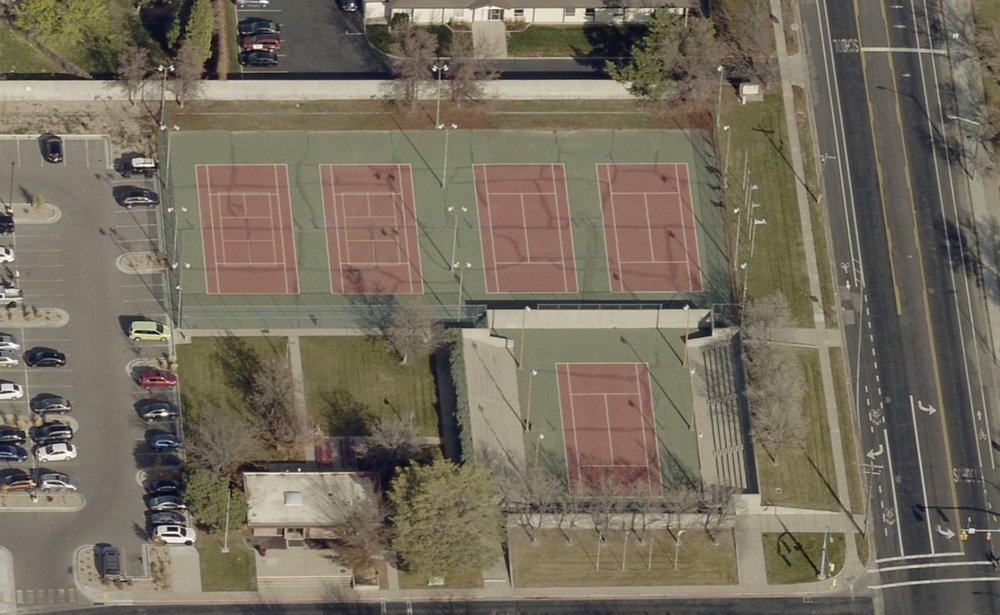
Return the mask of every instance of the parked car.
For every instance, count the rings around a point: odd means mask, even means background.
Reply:
[[[271,0],[236,0],[236,5],[237,9],[241,9],[268,8]]]
[[[242,36],[252,35],[265,33],[272,34],[280,34],[281,30],[280,24],[267,19],[255,17],[251,17],[240,21],[238,25],[238,33]]]
[[[9,235],[15,233],[15,222],[13,216],[9,214],[0,214],[0,235]]]
[[[154,158],[147,157],[132,157],[121,161],[121,175],[127,178],[132,176],[133,174],[142,175],[146,177],[153,177],[156,173],[158,169],[158,165]]]
[[[177,525],[159,525],[154,528],[154,538],[158,539],[167,544],[177,544],[192,545],[196,539],[196,534],[194,529],[185,526]]]
[[[171,336],[171,330],[163,324],[149,320],[138,320],[129,324],[128,337],[135,341],[158,341],[165,342],[169,340]]]
[[[66,474],[57,472],[39,472],[36,479],[37,484],[39,489],[44,492],[58,492],[77,491],[77,484]]]
[[[170,402],[155,400],[150,400],[145,402],[141,402],[137,407],[138,414],[143,420],[150,421],[171,420],[176,419],[179,415],[178,409]]]
[[[266,33],[247,35],[240,38],[240,46],[245,51],[261,50],[276,51],[281,48],[280,36],[276,34]]]
[[[102,578],[109,580],[117,580],[122,578],[121,555],[121,551],[116,547],[104,544],[94,546],[96,561],[97,571]]]
[[[66,363],[66,358],[65,354],[57,350],[49,348],[39,348],[29,351],[25,356],[25,362],[30,367],[63,367]]]
[[[163,495],[178,494],[181,490],[181,484],[179,481],[171,479],[158,479],[147,484],[147,493],[154,496],[159,495]]]
[[[150,510],[158,512],[163,511],[186,510],[186,506],[181,499],[181,498],[175,495],[161,495],[150,497],[147,501],[147,505]]]
[[[151,190],[138,187],[127,187],[122,189],[118,193],[118,197],[119,203],[127,209],[131,209],[136,206],[152,208],[158,205],[160,201],[158,194]]]
[[[20,349],[20,345],[17,339],[12,335],[3,333],[5,334],[0,334],[0,350],[16,350]]]
[[[5,475],[2,478],[3,489],[7,492],[20,492],[29,491],[34,488],[35,484],[30,475],[23,471],[19,471],[14,473]]]
[[[0,400],[15,400],[23,398],[23,388],[18,384],[8,381],[0,381]]]
[[[258,50],[260,51],[251,51],[242,53],[239,59],[240,63],[245,66],[258,67],[272,67],[278,65],[278,57],[274,52],[270,51]]]
[[[179,438],[171,434],[158,434],[150,437],[148,443],[153,452],[168,452],[180,449],[182,445]]]
[[[168,525],[187,525],[187,518],[183,513],[172,510],[163,510],[165,511],[153,512],[151,513],[149,518],[151,526]]]
[[[17,366],[20,362],[19,355],[15,351],[7,350],[0,350],[0,367],[10,367]]]
[[[342,10],[346,12],[356,12],[358,9],[358,0],[340,0],[340,5]]]
[[[9,444],[0,444],[0,461],[19,462],[25,461],[28,456],[27,451],[23,448]]]
[[[138,381],[139,386],[148,389],[155,388],[174,387],[177,383],[177,376],[173,373],[162,370],[151,369],[145,371],[140,374]]]
[[[27,437],[25,431],[15,427],[5,426],[0,428],[0,443],[9,444],[20,444],[26,441]]]
[[[62,140],[59,136],[49,133],[40,136],[40,142],[43,156],[45,160],[51,163],[58,163],[63,161],[63,144]]]
[[[72,408],[71,402],[66,398],[59,396],[51,395],[43,397],[36,397],[31,404],[32,411],[38,414],[65,414],[71,412]]]
[[[65,442],[71,440],[75,434],[72,428],[69,424],[59,422],[53,422],[37,427],[32,433],[32,440],[37,444],[48,444],[58,442]]]
[[[10,263],[14,262],[15,258],[15,254],[13,249],[9,247],[5,246],[0,246],[0,264],[6,263]]]
[[[33,451],[37,460],[42,463],[74,460],[77,456],[77,449],[74,445],[64,442],[58,442],[50,444],[37,446]]]

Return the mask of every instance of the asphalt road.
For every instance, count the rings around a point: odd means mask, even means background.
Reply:
[[[836,257],[856,405],[871,486],[870,507],[887,613],[997,613],[999,596],[992,590],[999,579],[986,560],[991,548],[982,532],[960,541],[962,528],[998,526],[990,511],[996,498],[996,467],[989,436],[995,415],[992,368],[983,298],[966,266],[970,247],[962,245],[961,220],[969,218],[966,176],[953,142],[954,127],[947,121],[951,78],[936,7],[920,1],[902,3],[822,2],[802,5],[813,72],[822,167]]]
[[[146,395],[130,380],[127,365],[139,355],[155,356],[166,351],[166,345],[147,344],[137,352],[123,334],[121,316],[140,314],[162,319],[164,311],[155,297],[162,294],[158,277],[121,274],[114,263],[123,252],[156,250],[155,212],[142,209],[127,211],[117,206],[110,196],[113,186],[129,183],[141,185],[148,180],[124,180],[107,170],[109,159],[102,139],[65,138],[65,162],[58,164],[43,163],[35,139],[0,139],[0,157],[13,165],[0,164],[0,182],[3,199],[22,203],[20,193],[38,193],[61,210],[62,218],[54,224],[19,224],[12,240],[26,303],[42,307],[59,307],[69,312],[70,322],[62,328],[3,329],[20,337],[24,348],[40,345],[55,347],[67,353],[67,366],[60,369],[28,369],[20,366],[4,371],[4,376],[27,387],[24,401],[2,403],[1,411],[29,415],[27,400],[43,392],[66,396],[74,403],[71,417],[80,425],[73,442],[80,452],[76,461],[47,464],[51,469],[66,472],[75,478],[87,505],[79,512],[5,512],[0,515],[0,543],[13,552],[18,603],[23,606],[50,607],[81,600],[71,576],[75,552],[79,546],[105,541],[124,548],[128,575],[141,574],[140,550],[145,538],[143,490],[137,473],[153,461],[144,443],[146,429],[132,411],[133,401]]]
[[[130,615],[167,615],[178,613],[189,615],[213,614],[306,615],[654,615],[813,615],[867,615],[875,613],[869,598],[763,599],[747,598],[728,600],[693,600],[687,599],[665,600],[579,601],[524,601],[514,602],[468,601],[396,603],[337,603],[313,605],[285,605],[275,604],[241,605],[113,607],[92,609],[85,612]]]

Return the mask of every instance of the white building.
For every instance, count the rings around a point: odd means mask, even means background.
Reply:
[[[370,22],[389,22],[395,13],[409,14],[411,23],[427,25],[434,24],[444,24],[460,26],[479,21],[499,21],[513,23],[556,25],[581,25],[586,24],[637,23],[647,21],[654,11],[664,9],[683,14],[700,6],[699,0],[474,0],[387,0],[383,2],[372,1],[365,3],[365,19]]]

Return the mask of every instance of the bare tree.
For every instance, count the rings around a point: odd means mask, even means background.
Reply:
[[[427,84],[431,76],[430,68],[434,62],[437,43],[435,36],[426,29],[407,25],[394,33],[394,40],[390,47],[390,54],[398,59],[394,62],[395,78],[389,84],[389,98],[403,104],[412,109],[419,98],[421,89]]]
[[[204,65],[203,52],[193,40],[185,40],[181,46],[174,61],[175,71],[169,86],[174,95],[179,106],[183,108],[185,101],[197,96],[203,86]]]
[[[746,65],[766,84],[775,77],[771,60],[774,47],[774,30],[769,0],[713,0],[713,16],[725,38]]]
[[[369,426],[369,436],[359,440],[355,450],[368,464],[379,472],[387,480],[396,468],[407,463],[418,455],[421,445],[421,437],[412,422],[392,415],[391,417],[380,417]]]
[[[186,424],[186,449],[191,460],[204,467],[231,478],[235,477],[239,468],[259,454],[261,449],[259,441],[263,431],[261,423],[253,417],[224,412],[212,407],[203,407],[194,419],[189,419]]]
[[[448,342],[447,332],[439,321],[435,319],[427,307],[415,297],[405,297],[396,303],[390,322],[383,332],[384,338],[390,349],[396,353],[402,363],[406,364],[410,356],[428,356]]]
[[[704,527],[713,544],[717,544],[717,531],[725,520],[732,518],[734,513],[733,504],[737,490],[733,486],[713,484],[705,487],[702,496],[702,511],[704,515]]]
[[[386,523],[389,511],[388,506],[380,493],[373,490],[361,497],[357,497],[346,502],[338,503],[337,510],[332,511],[333,522],[331,526],[336,536],[334,540],[335,548],[343,563],[354,569],[366,569],[372,566],[372,560],[387,549],[390,539],[390,530]]]
[[[547,468],[535,466],[516,467],[506,466],[508,470],[502,473],[493,470],[500,475],[505,507],[507,514],[513,516],[519,527],[523,529],[532,542],[537,542],[538,532],[541,528],[544,515],[552,512],[564,493],[563,487]]]
[[[780,292],[758,299],[748,301],[743,311],[741,328],[748,343],[764,342],[764,343],[772,341],[779,330],[789,328],[792,322],[790,309],[786,297]]]
[[[697,491],[686,484],[682,483],[674,486],[669,490],[665,496],[664,506],[668,515],[667,520],[667,525],[668,529],[673,526],[679,530],[683,529],[685,516],[694,513],[698,508],[700,497]]]
[[[273,356],[261,361],[253,377],[253,388],[247,399],[266,427],[266,434],[277,446],[290,446],[300,442],[309,435],[308,426],[294,410],[294,384],[292,372],[285,358]]]
[[[714,21],[707,18],[685,20],[686,26],[680,30],[678,50],[681,56],[677,66],[680,72],[678,81],[680,98],[686,102],[700,107],[714,106],[717,96],[716,76],[723,57],[722,46],[716,37]]]
[[[143,89],[149,72],[149,57],[147,49],[134,46],[130,46],[121,53],[118,60],[119,66],[117,73],[119,86],[124,90],[130,103],[134,105],[135,95]]]
[[[466,103],[482,101],[485,97],[484,82],[498,78],[500,74],[489,61],[482,58],[475,48],[472,36],[459,36],[454,39],[451,48],[451,56],[449,60],[449,79],[448,83],[450,98],[457,107]]]
[[[604,536],[608,529],[613,518],[624,510],[623,489],[622,477],[611,467],[589,478],[586,491],[588,495],[587,506],[587,512],[593,524],[594,528],[600,536]]]

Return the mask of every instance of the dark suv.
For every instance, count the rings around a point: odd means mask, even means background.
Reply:
[[[158,195],[151,190],[137,187],[129,187],[120,191],[118,198],[121,205],[129,209],[135,206],[154,207],[159,204],[160,200]]]
[[[240,59],[240,63],[246,66],[259,67],[272,67],[278,65],[278,58],[276,54],[270,51],[259,50],[257,51],[251,51],[241,54]]]
[[[15,229],[15,223],[13,215],[4,213],[0,215],[0,235],[9,235],[14,233]]]
[[[32,440],[37,444],[47,444],[57,442],[63,442],[71,440],[74,434],[72,427],[69,424],[58,422],[49,423],[35,429],[32,433]]]
[[[101,577],[108,580],[117,580],[123,577],[121,565],[121,553],[120,549],[108,544],[99,544],[94,547],[95,551],[97,570]]]
[[[58,163],[63,161],[63,143],[61,137],[48,133],[41,136],[40,139],[42,154],[45,160],[51,163]]]

